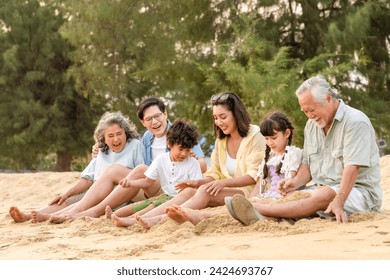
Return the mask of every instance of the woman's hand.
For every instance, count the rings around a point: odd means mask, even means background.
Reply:
[[[56,205],[61,205],[68,197],[68,195],[64,194],[60,194],[56,196],[49,204],[49,205],[58,204]]]
[[[96,158],[99,152],[99,150],[98,143],[95,143],[92,147],[92,158]]]
[[[212,181],[203,185],[206,191],[212,195],[218,195],[218,193],[225,187],[225,180],[215,180],[213,181]]]

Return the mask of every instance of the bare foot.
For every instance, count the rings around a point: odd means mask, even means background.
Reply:
[[[113,221],[115,226],[120,227],[126,227],[134,225],[136,222],[137,221],[133,218],[129,217],[119,217],[115,214],[113,214],[112,213],[111,218]]]
[[[169,218],[173,219],[175,221],[180,224],[182,224],[188,221],[190,221],[180,212],[179,212],[177,208],[179,206],[170,206],[172,207],[167,207],[165,210],[165,212]]]
[[[105,217],[109,219],[111,219],[112,214],[113,212],[110,206],[107,205],[105,209]]]
[[[11,208],[10,206],[9,213],[11,217],[12,217],[14,221],[18,223],[25,222],[31,219],[31,214],[25,213],[19,210],[16,206],[12,206]]]
[[[31,214],[32,218],[32,222],[34,223],[47,221],[51,218],[51,214],[41,213],[37,211],[32,211]]]
[[[59,224],[64,222],[68,220],[72,220],[73,219],[69,216],[61,215],[63,216],[54,216],[52,215],[49,220],[50,224],[51,223]]]
[[[192,223],[193,225],[197,225],[199,222],[212,216],[212,214],[208,212],[203,212],[189,208],[183,208],[179,206],[175,205],[173,207],[169,207],[172,209],[165,209],[168,211],[167,214],[169,217],[173,219],[180,224],[185,222],[188,221]]]
[[[165,215],[161,215],[153,217],[147,218],[142,218],[142,216],[136,215],[135,220],[136,218],[137,223],[142,226],[142,227],[146,229],[150,229],[151,227],[155,225],[160,221],[162,220]]]

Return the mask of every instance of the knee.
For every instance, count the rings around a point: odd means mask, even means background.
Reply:
[[[204,186],[202,186],[200,187],[196,190],[196,194],[197,196],[201,196],[203,197],[207,196],[207,197],[211,195],[209,193]]]
[[[105,176],[106,175],[116,174],[118,171],[118,169],[123,169],[124,167],[122,165],[118,164],[112,164],[108,166],[104,172]]]
[[[180,192],[180,194],[181,196],[188,199],[189,198],[193,196],[194,196],[197,191],[196,189],[192,188],[186,188],[184,189]]]
[[[332,188],[328,187],[324,187],[313,191],[312,195],[313,197],[319,205],[326,205],[326,206],[333,200],[336,195],[336,193]]]

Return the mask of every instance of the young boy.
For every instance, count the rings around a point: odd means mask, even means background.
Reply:
[[[191,150],[197,143],[198,133],[194,126],[182,120],[176,120],[167,132],[167,145],[169,152],[157,156],[145,172],[145,178],[133,180],[125,178],[119,182],[119,185],[125,188],[146,188],[151,187],[158,179],[164,194],[131,204],[115,211],[115,215],[122,217],[131,215],[142,210],[142,214],[158,206],[174,197],[179,192],[174,188],[177,184],[187,180],[197,180],[202,178],[202,174],[199,163],[195,158],[190,156]],[[106,216],[110,217],[112,211],[110,207],[106,207]]]

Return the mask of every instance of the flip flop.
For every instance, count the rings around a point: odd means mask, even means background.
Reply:
[[[224,198],[225,204],[229,213],[234,219],[238,220],[234,211],[232,207],[232,197],[226,197]]]
[[[249,200],[247,200],[244,196],[237,194],[232,197],[231,201],[231,205],[232,209],[235,214],[235,218],[243,224],[247,226],[252,224],[260,220],[264,220],[264,218],[261,214],[257,212]]]

